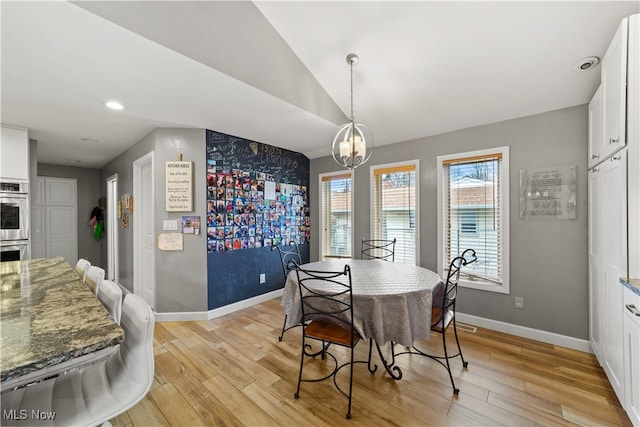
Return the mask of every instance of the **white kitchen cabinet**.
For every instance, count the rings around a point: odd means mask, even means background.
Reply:
[[[601,70],[602,105],[603,144],[598,154],[600,160],[604,160],[611,154],[626,144],[626,126],[627,56],[628,18],[625,18],[619,26],[603,58]]]
[[[631,421],[634,426],[640,426],[640,295],[633,292],[628,288],[624,287],[623,291],[624,309],[624,352],[626,383],[625,392],[626,401],[625,408],[628,415]]]
[[[589,270],[590,326],[589,337],[592,350],[599,361],[620,401],[624,403],[625,381],[623,319],[621,311],[623,300],[622,286],[619,280],[626,275],[627,262],[626,253],[626,227],[627,221],[626,190],[627,150],[623,149],[589,171]]]
[[[28,133],[27,129],[3,125],[1,126],[0,141],[0,178],[10,180],[29,181],[29,146]]]
[[[602,61],[601,84],[589,106],[589,295],[590,327],[589,338],[591,346],[621,404],[634,424],[640,426],[640,349],[640,330],[637,319],[625,314],[625,304],[629,305],[627,289],[619,280],[631,275],[638,279],[640,246],[638,217],[640,209],[640,89],[640,15],[633,15],[622,21]]]
[[[628,156],[628,174],[627,178],[628,196],[628,237],[628,274],[630,278],[640,279],[640,219],[640,170],[640,14],[629,16],[628,56],[627,63],[628,69],[627,92],[627,115],[626,132]]]
[[[589,171],[589,178],[588,195],[589,199],[588,212],[588,237],[589,259],[589,308],[590,312],[589,323],[589,339],[592,351],[599,361],[603,361],[602,344],[603,329],[605,325],[604,310],[604,295],[603,249],[602,236],[603,232],[602,219],[603,205],[601,201],[602,193],[602,174],[600,168],[596,167]]]
[[[600,157],[605,151],[603,128],[602,92],[602,86],[599,86],[588,106],[588,118],[589,122],[588,135],[588,154],[589,152],[588,167],[591,168],[601,162],[601,158]]]
[[[602,365],[609,380],[620,401],[624,403],[624,390],[623,327],[622,308],[623,296],[620,278],[626,276],[627,218],[626,179],[627,165],[626,150],[622,150],[598,166],[602,182],[600,202],[603,208],[601,222],[602,242],[602,268],[604,275],[604,317],[605,321],[603,332],[603,361]]]

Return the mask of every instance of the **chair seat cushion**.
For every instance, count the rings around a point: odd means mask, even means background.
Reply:
[[[309,337],[321,340],[328,341],[345,346],[350,347],[358,342],[360,338],[358,334],[340,326],[339,325],[323,321],[316,320],[305,326],[305,335]]]
[[[431,328],[434,331],[439,332],[443,332],[447,328],[454,316],[454,312],[451,310],[445,310],[444,315],[441,307],[432,307]]]

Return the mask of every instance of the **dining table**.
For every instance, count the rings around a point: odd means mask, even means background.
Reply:
[[[37,380],[40,376],[45,377],[55,365],[81,360],[86,356],[117,345],[124,341],[124,331],[112,318],[105,308],[63,257],[4,262],[0,263],[0,382],[3,390],[14,387],[25,377]]]
[[[300,265],[300,269],[307,270],[339,272],[344,270],[345,265],[349,265],[351,272],[354,328],[361,337],[375,344],[383,364],[389,375],[398,380],[402,377],[401,371],[394,363],[394,359],[386,360],[380,347],[388,342],[400,344],[409,347],[417,340],[429,340],[431,335],[431,313],[434,300],[440,300],[444,292],[444,283],[438,274],[428,269],[413,264],[371,259],[329,259]],[[287,277],[281,300],[287,319],[286,327],[291,327],[301,323],[302,314],[296,270],[292,270]],[[348,280],[346,275],[339,280]]]

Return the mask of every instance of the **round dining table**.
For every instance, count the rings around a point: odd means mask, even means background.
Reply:
[[[439,275],[431,270],[411,264],[376,260],[350,259],[330,259],[301,265],[301,269],[308,270],[340,272],[344,270],[345,264],[349,265],[351,270],[353,303],[354,327],[361,337],[372,340],[379,346],[389,342],[398,343],[404,346],[411,346],[416,340],[429,340],[431,330],[431,312],[434,299],[442,298],[445,286]],[[298,325],[301,320],[301,309],[296,271],[292,270],[287,278],[282,296],[281,303],[287,316],[287,327]],[[349,280],[344,275],[341,280]]]

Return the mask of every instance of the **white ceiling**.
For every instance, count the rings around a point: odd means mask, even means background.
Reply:
[[[360,55],[360,63],[354,68],[355,118],[372,129],[377,146],[587,103],[599,85],[600,65],[588,72],[577,73],[573,67],[582,57],[603,55],[621,18],[640,11],[639,1],[499,2],[292,1],[236,2],[1,2],[1,123],[29,128],[30,137],[38,141],[38,162],[99,168],[156,127],[190,127],[211,129],[305,153],[311,158],[327,155],[333,134],[349,114],[349,68],[344,58],[352,51]],[[123,102],[125,110],[117,112],[105,109],[103,103],[111,98]]]

